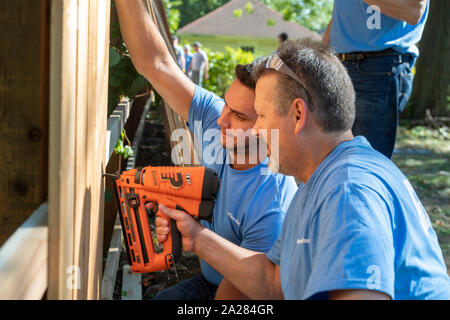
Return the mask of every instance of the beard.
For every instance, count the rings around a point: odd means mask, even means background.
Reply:
[[[263,154],[265,155],[260,154],[260,138],[253,136],[242,136],[238,137],[233,135],[223,135],[222,133],[220,140],[221,145],[227,150],[230,156],[232,163],[243,164],[258,164],[260,159],[264,159],[267,155],[267,153]],[[266,149],[263,149],[262,152],[267,151]]]

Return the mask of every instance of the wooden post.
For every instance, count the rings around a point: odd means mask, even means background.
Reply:
[[[47,0],[19,0],[15,1],[0,1],[0,155],[0,171],[2,175],[0,182],[0,247],[11,235],[47,197],[47,169],[48,102],[48,33]]]
[[[105,167],[105,150],[109,54],[109,28],[110,0],[64,0],[51,0],[50,95],[49,210],[49,276],[48,299],[98,299],[100,294],[100,286],[102,267],[104,181],[102,177]]]

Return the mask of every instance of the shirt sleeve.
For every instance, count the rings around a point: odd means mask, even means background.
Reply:
[[[305,291],[304,299],[319,293],[343,289],[360,289],[381,291],[394,298],[394,256],[393,237],[389,206],[377,192],[365,186],[348,184],[343,184],[325,198],[312,221],[312,230],[317,235],[313,238],[311,274]]]
[[[254,251],[265,252],[269,251],[280,233],[286,212],[282,208],[280,204],[280,196],[278,188],[274,187],[266,188],[263,186],[258,194],[257,198],[252,201],[252,205],[248,207],[242,225],[242,241],[240,246]]]
[[[243,240],[240,246],[254,251],[265,252],[269,251],[273,245],[278,236],[280,232],[285,214],[281,209],[272,209],[274,210],[267,211],[256,221],[249,226],[246,227],[244,231]]]
[[[282,234],[280,234],[273,245],[271,249],[266,253],[266,257],[272,262],[277,265],[280,266],[280,258],[282,239],[281,241]]]

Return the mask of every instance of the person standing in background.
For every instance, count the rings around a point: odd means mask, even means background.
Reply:
[[[188,72],[191,71],[192,73],[192,81],[199,86],[202,87],[203,79],[207,80],[209,77],[208,71],[209,69],[209,64],[207,55],[201,48],[201,44],[198,42],[194,42],[193,47],[195,52],[191,62],[190,68],[189,68]]]
[[[399,113],[404,109],[412,91],[413,75],[411,70],[419,54],[416,44],[421,38],[428,15],[429,0],[335,0],[332,18],[323,39],[324,42],[331,45],[346,68],[352,80],[356,94],[356,118],[352,130],[354,136],[360,135],[365,136],[374,149],[391,158],[394,149],[399,117]]]
[[[177,63],[178,65],[184,73],[186,71],[185,66],[186,64],[184,52],[180,45],[179,44],[179,40],[177,36],[173,36],[173,44],[177,58]]]
[[[280,44],[288,40],[288,34],[284,32],[283,31],[280,35],[279,33],[278,39]]]
[[[191,77],[191,72],[189,71],[189,67],[192,61],[193,56],[194,56],[192,52],[191,54],[191,46],[187,44],[182,48],[184,48],[185,62],[186,62],[185,66],[186,74],[190,79]]]

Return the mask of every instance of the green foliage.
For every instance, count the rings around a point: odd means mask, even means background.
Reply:
[[[135,96],[135,95],[147,89],[148,90],[150,86],[147,80],[138,73],[134,67],[131,60],[126,47],[121,38],[120,27],[116,16],[115,5],[113,1],[112,6],[112,15],[110,31],[109,67],[108,112],[108,117],[123,97],[127,97],[132,100]]]
[[[114,149],[115,153],[119,155],[123,158],[126,159],[131,156],[134,156],[134,153],[131,147],[131,144],[126,134],[125,129],[123,129],[121,133],[121,136],[117,142],[115,147]],[[128,145],[124,145],[124,139],[127,141]]]
[[[245,9],[246,13],[251,14],[253,14],[254,10],[253,6],[251,2],[247,2],[246,7],[245,5]]]
[[[180,0],[163,0],[164,8],[165,6],[165,11],[169,26],[170,32],[173,33],[178,29],[180,21],[180,12],[178,8],[184,3]]]
[[[226,52],[212,52],[207,49],[204,49],[208,55],[209,63],[209,79],[204,82],[205,89],[213,92],[219,96],[223,97],[226,91],[231,84],[235,77],[234,71],[237,64],[247,64],[252,62],[255,58],[253,53],[244,51],[241,49],[234,49],[226,46]]]
[[[243,12],[242,9],[236,9],[238,10],[234,10],[234,12],[233,12],[236,18],[239,18],[237,19],[241,18]]]
[[[109,83],[108,100],[108,115],[112,112],[122,97],[126,97],[133,99],[135,95],[149,87],[148,81],[137,72],[132,63],[125,45],[122,43],[116,47],[117,46],[110,47]]]
[[[228,2],[230,0],[181,0],[182,4],[178,9],[181,13],[179,26],[182,27],[187,24],[203,16]],[[171,3],[174,0],[170,0]]]
[[[333,8],[333,0],[260,0],[273,9],[280,12],[285,20],[297,22],[306,27],[312,30],[321,31],[325,29],[330,21]]]
[[[316,31],[321,31],[325,29],[330,21],[333,8],[333,0],[259,0],[271,8],[281,13],[285,20],[297,22],[310,29]],[[165,4],[170,4],[178,9],[181,14],[179,18],[179,26],[181,27],[203,16],[230,1],[228,0],[164,0]],[[249,14],[253,14],[253,5],[248,1],[246,5],[243,9],[237,9],[234,13],[237,18],[242,18],[242,10]],[[274,21],[267,21],[267,25],[274,25]],[[170,21],[170,11],[168,15]]]

